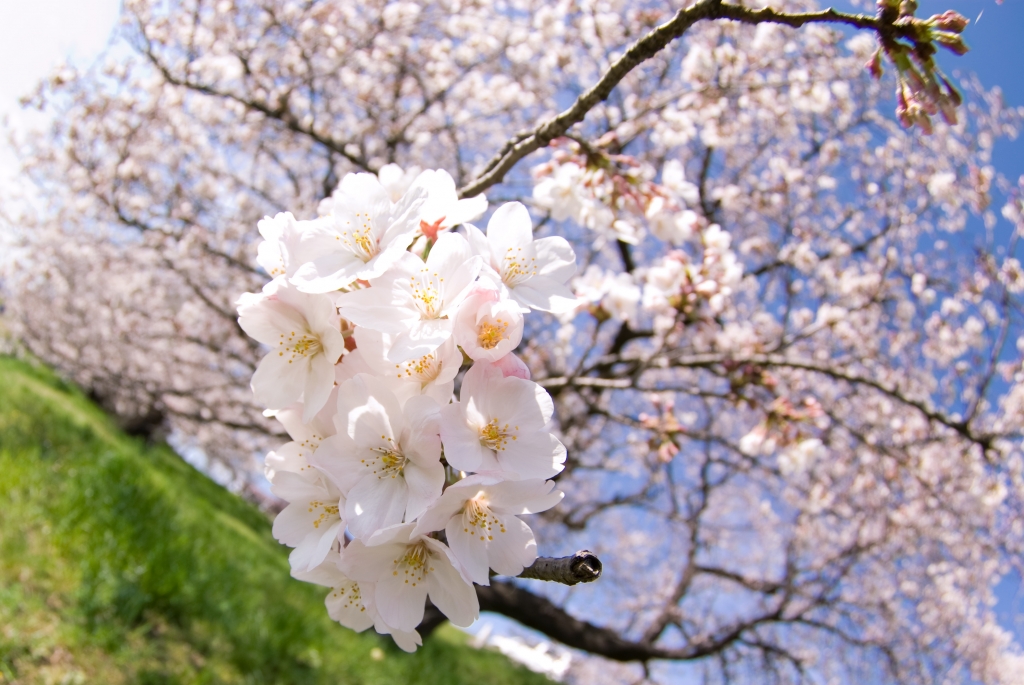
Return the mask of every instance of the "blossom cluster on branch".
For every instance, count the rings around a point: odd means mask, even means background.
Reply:
[[[565,282],[575,271],[575,255],[565,238],[534,239],[529,211],[517,202],[496,209],[484,232],[465,222],[467,236],[449,229],[486,211],[485,197],[459,201],[451,175],[427,169],[405,185],[402,171],[392,164],[379,174],[347,174],[313,220],[297,220],[288,212],[260,221],[259,264],[275,278],[258,293],[244,294],[237,303],[241,329],[268,348],[251,381],[256,398],[284,425],[294,440],[267,456],[267,474],[274,493],[290,504],[274,520],[274,537],[295,549],[289,557],[295,577],[331,587],[326,602],[331,617],[358,632],[371,626],[393,637],[402,650],[415,651],[427,598],[456,625],[469,626],[480,611],[473,584],[490,585],[490,572],[515,577],[538,558],[531,528],[517,516],[545,511],[563,498],[550,479],[562,470],[566,455],[564,445],[548,430],[554,404],[513,351],[521,343],[526,312],[564,310],[574,302]],[[471,363],[454,402],[453,388],[464,361]]]

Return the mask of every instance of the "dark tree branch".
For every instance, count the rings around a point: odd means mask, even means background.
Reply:
[[[540,557],[529,567],[519,574],[520,578],[534,579],[555,582],[571,586],[581,583],[588,583],[596,580],[600,577],[602,570],[602,565],[598,557],[588,550],[581,550],[568,557],[556,558]]]
[[[738,640],[748,631],[762,624],[776,622],[781,619],[781,607],[766,614],[738,622],[714,634],[702,637],[680,648],[665,648],[648,641],[632,641],[624,638],[616,631],[591,624],[573,617],[550,601],[516,585],[503,582],[492,582],[491,586],[476,586],[481,610],[499,613],[515,620],[530,628],[537,630],[567,646],[618,661],[648,661],[652,659],[683,660],[701,659],[721,652]]]

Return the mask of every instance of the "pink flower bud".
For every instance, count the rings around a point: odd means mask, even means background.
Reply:
[[[527,380],[531,380],[531,375],[529,369],[523,361],[518,358],[515,354],[510,352],[510,353],[490,364],[499,369],[505,378],[511,377],[515,377]]]
[[[875,51],[872,57],[865,65],[865,67],[876,80],[881,78],[883,74],[883,69],[881,55],[881,48]]]
[[[940,15],[933,15],[925,22],[930,26],[945,31],[960,33],[968,26],[970,20],[953,10],[948,10]]]

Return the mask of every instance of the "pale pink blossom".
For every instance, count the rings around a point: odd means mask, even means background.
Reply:
[[[474,587],[447,546],[427,536],[413,534],[416,523],[406,523],[383,529],[366,541],[354,540],[342,551],[339,565],[343,573],[357,581],[375,583],[374,602],[378,612],[385,622],[397,630],[412,631],[422,620],[427,597],[454,625],[466,627],[473,623],[479,615],[479,604]]]
[[[259,245],[257,251],[257,262],[273,279],[282,276],[291,277],[300,266],[308,259],[301,247],[303,231],[310,226],[310,222],[298,222],[290,212],[276,214],[273,218],[267,217],[258,222],[258,230],[264,239]]]
[[[365,539],[381,528],[412,520],[440,495],[444,482],[444,469],[440,462],[441,449],[437,403],[425,396],[414,396],[401,405],[386,380],[373,376],[361,374],[339,387],[335,435],[323,441],[312,460],[346,496],[345,516],[350,532],[358,538]]]
[[[503,377],[501,370],[494,366],[477,363],[465,374],[459,400],[441,409],[441,438],[448,463],[455,468],[467,471],[499,471],[512,479],[550,478],[562,470],[566,455],[564,445],[546,428],[553,412],[553,404],[547,392],[534,382],[515,377]]]
[[[344,294],[337,299],[341,314],[354,323],[392,336],[392,344],[388,356],[389,360],[398,363],[426,355],[437,349],[451,336],[457,311],[481,268],[479,259],[471,254],[469,245],[461,235],[448,233],[438,238],[425,262],[414,254],[404,253],[388,272],[372,283],[371,287]]]
[[[355,582],[338,569],[339,555],[338,551],[332,551],[321,565],[308,571],[301,571],[293,569],[291,575],[299,580],[327,587],[329,591],[325,598],[325,604],[329,617],[356,632],[363,632],[372,625],[378,633],[391,635],[397,646],[404,651],[412,653],[422,644],[422,639],[416,630],[406,631],[396,630],[387,625],[377,611],[374,604],[375,584],[371,582]]]
[[[434,399],[441,405],[447,404],[451,399],[454,387],[454,380],[462,365],[464,357],[451,337],[430,353],[401,362],[392,362],[387,358],[392,346],[392,336],[363,327],[355,330],[354,337],[357,343],[357,349],[343,358],[357,357],[365,361],[365,372],[401,381],[409,387],[395,390],[400,399],[417,394],[424,394]]]
[[[248,335],[272,349],[263,357],[250,383],[257,400],[270,409],[281,409],[301,399],[303,403],[303,420],[309,422],[324,405],[334,385],[334,365],[345,350],[339,319],[331,299],[327,296],[301,293],[280,279],[273,281],[259,294],[246,293],[238,301],[239,325]]]
[[[392,203],[386,190],[374,174],[347,174],[333,195],[322,202],[320,208],[323,217],[309,226],[302,236],[301,251],[313,259],[298,268],[290,279],[303,292],[324,293],[347,287],[357,280],[370,280],[381,275],[404,255],[418,228],[419,211],[427,197],[427,189],[414,183],[398,203]]]
[[[302,403],[298,402],[278,411],[265,411],[265,415],[274,417],[284,426],[292,441],[268,453],[265,459],[265,476],[272,481],[276,471],[288,471],[299,474],[311,480],[318,478],[321,474],[310,463],[310,458],[323,440],[336,433],[333,418],[337,408],[337,386],[335,386],[323,407],[310,421],[303,423],[302,418],[304,412]]]
[[[501,298],[499,291],[478,286],[464,301],[456,318],[454,332],[454,340],[472,360],[496,361],[510,353],[518,346],[522,338],[524,322],[523,315],[519,307],[514,301]]]
[[[525,206],[516,201],[500,206],[491,217],[485,234],[471,224],[466,225],[467,235],[475,253],[483,258],[491,278],[507,288],[511,298],[524,307],[553,312],[564,311],[573,307],[572,292],[564,285],[576,270],[574,252],[565,239],[557,236],[534,240],[532,222]]]
[[[537,559],[536,543],[530,527],[516,516],[546,511],[560,502],[564,494],[554,488],[554,482],[537,479],[507,482],[497,475],[477,474],[466,478],[448,487],[440,499],[420,516],[415,532],[424,534],[444,528],[450,549],[464,567],[473,582],[489,586],[489,568],[501,575],[516,576]]]
[[[318,566],[344,533],[344,523],[341,513],[345,508],[345,499],[339,490],[325,477],[312,481],[296,473],[280,471],[275,474],[272,484],[273,494],[290,503],[275,518],[272,531],[275,538],[281,543],[295,548],[289,558],[292,567],[301,570],[308,570]]]

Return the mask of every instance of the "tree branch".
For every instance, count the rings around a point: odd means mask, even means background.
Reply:
[[[581,583],[588,583],[596,580],[600,577],[602,570],[602,565],[598,557],[588,550],[581,550],[570,556],[559,558],[540,557],[517,577],[555,582],[571,586]]]
[[[700,659],[720,652],[730,646],[749,630],[761,624],[777,622],[781,617],[781,609],[732,624],[711,635],[704,636],[678,648],[665,648],[648,641],[632,641],[624,638],[616,631],[579,620],[545,598],[534,594],[521,587],[506,582],[492,582],[490,586],[480,586],[476,588],[481,610],[500,613],[544,634],[568,646],[618,661],[647,661],[653,659],[684,660]]]

